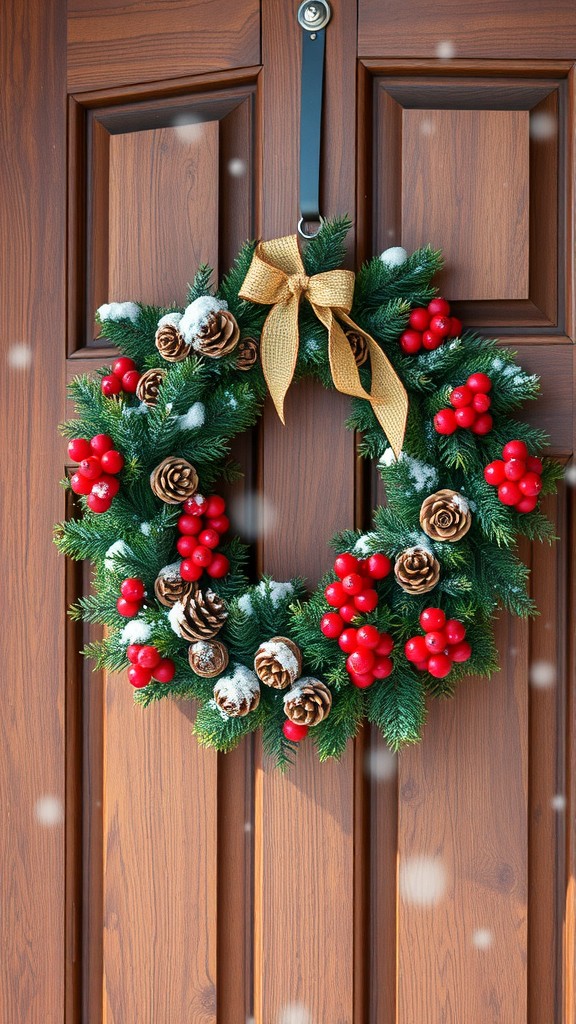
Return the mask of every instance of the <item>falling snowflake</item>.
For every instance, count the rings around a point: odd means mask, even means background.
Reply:
[[[472,938],[473,945],[479,950],[485,951],[485,950],[489,949],[493,942],[493,934],[488,928],[479,928],[474,931]]]
[[[556,667],[550,662],[543,660],[537,660],[531,664],[529,672],[529,678],[530,682],[534,687],[543,689],[554,686],[556,679]]]
[[[175,129],[178,140],[185,144],[197,143],[201,140],[203,132],[203,128],[198,116],[189,113],[182,115],[173,121],[173,126]]]
[[[36,801],[35,808],[35,816],[38,823],[46,827],[52,827],[63,823],[64,819],[64,809],[62,800],[53,795],[47,794],[41,797]]]
[[[553,796],[550,802],[553,810],[559,812],[563,812],[566,807],[566,798],[564,794],[559,793]]]
[[[564,476],[566,483],[570,486],[576,486],[576,463],[573,463],[567,467],[565,471]]]
[[[386,746],[381,745],[372,747],[367,751],[365,759],[365,772],[371,778],[377,781],[384,781],[389,780],[395,777],[397,773],[397,755]]]
[[[442,861],[437,858],[425,856],[415,856],[402,861],[400,865],[400,893],[405,902],[421,906],[432,906],[438,904],[443,898],[446,887],[446,872]]]
[[[555,117],[550,113],[543,111],[530,113],[530,118],[529,133],[531,138],[538,141],[550,139],[555,137],[557,133],[557,123]]]
[[[436,48],[436,58],[448,60],[455,58],[456,50],[453,42],[449,40],[442,40],[437,43]]]
[[[230,516],[235,532],[241,535],[243,539],[250,541],[269,535],[275,529],[278,517],[275,507],[271,501],[265,496],[256,492],[248,492],[243,495],[236,496],[231,502],[229,508]]]
[[[233,158],[227,163],[227,168],[230,175],[234,177],[242,177],[246,172],[246,162],[240,158]]]
[[[291,1003],[281,1009],[278,1019],[278,1024],[312,1024],[312,1018],[307,1008],[301,1003]]]
[[[30,367],[32,360],[32,349],[27,345],[23,343],[17,343],[10,346],[7,351],[7,360],[8,366],[12,369],[22,370]]]

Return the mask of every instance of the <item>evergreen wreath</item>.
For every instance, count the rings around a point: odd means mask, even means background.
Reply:
[[[139,705],[173,696],[198,700],[194,731],[200,743],[227,752],[247,733],[262,727],[264,749],[281,768],[290,763],[297,744],[310,730],[320,760],[340,756],[364,717],[378,726],[392,750],[419,739],[426,718],[426,695],[451,696],[463,675],[490,675],[498,666],[492,626],[498,606],[522,617],[536,613],[527,588],[529,571],[516,554],[517,537],[553,541],[553,528],[538,508],[539,495],[553,492],[562,470],[554,461],[539,459],[547,437],[528,423],[513,418],[516,409],[539,392],[538,378],[521,370],[510,350],[463,329],[430,283],[442,264],[441,253],[427,246],[411,255],[396,247],[365,263],[356,276],[347,336],[363,389],[371,385],[375,360],[368,341],[385,353],[410,396],[403,448],[395,454],[369,400],[353,397],[347,428],[362,433],[362,455],[376,461],[386,489],[387,506],[375,509],[371,531],[347,530],[334,538],[335,565],[308,597],[301,578],[279,583],[267,577],[252,585],[245,572],[249,548],[237,538],[222,540],[229,528],[224,499],[212,492],[218,481],[233,481],[241,471],[229,458],[230,440],[257,423],[267,390],[258,349],[269,308],[239,296],[258,249],[247,242],[215,294],[210,290],[211,268],[198,268],[184,309],[111,302],[97,311],[103,334],[123,354],[95,378],[80,375],[69,385],[78,416],[61,427],[78,470],[65,485],[80,495],[81,516],[56,527],[56,544],[65,555],[94,562],[93,591],[70,608],[71,617],[105,625],[105,638],[84,648],[99,668],[128,671]],[[294,356],[296,377],[310,376],[334,388],[328,352],[329,331],[307,301],[297,307],[301,344]],[[348,218],[327,221],[303,253],[302,293],[310,278],[342,266]]]

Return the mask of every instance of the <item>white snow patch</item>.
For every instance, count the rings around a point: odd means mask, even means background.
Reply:
[[[151,534],[151,524],[148,522],[142,522],[140,526],[140,530],[143,535],[148,536]]]
[[[101,305],[96,312],[101,321],[118,321],[124,319],[128,319],[136,323],[140,314],[140,310],[137,304],[130,301],[124,302],[114,302]]]
[[[114,556],[117,555],[127,555],[132,553],[130,549],[121,538],[110,546],[106,552],[104,562],[105,568],[109,570],[113,570],[116,564]]]
[[[359,537],[355,543],[353,550],[354,554],[358,554],[364,556],[372,552],[373,545],[378,536],[375,532],[368,532]]]
[[[214,664],[214,649],[211,643],[207,641],[201,640],[192,644],[191,648],[201,668],[208,669]]]
[[[211,698],[208,702],[208,706],[219,713],[220,717],[225,721],[228,721],[232,716],[229,715],[219,706],[214,698]]]
[[[379,258],[386,266],[391,268],[403,265],[408,259],[408,252],[403,246],[392,246],[382,252]]]
[[[148,406],[144,403],[140,403],[140,405],[136,407],[130,407],[123,404],[122,411],[122,416],[129,416],[138,414],[142,415],[148,413]]]
[[[176,561],[165,566],[160,569],[158,575],[166,579],[175,581],[180,579],[180,569],[181,561]]]
[[[462,495],[458,493],[454,493],[450,502],[455,505],[463,514],[467,514],[470,510],[470,506],[468,500]]]
[[[183,620],[184,608],[182,602],[178,601],[167,611],[167,616],[173,631],[179,636],[181,636],[179,625]]]
[[[396,455],[391,447],[386,449],[386,450],[379,460],[379,464],[388,467],[396,463],[397,461]]]
[[[400,460],[406,464],[409,475],[417,491],[427,490],[431,490],[437,485],[438,479],[438,474],[436,468],[410,456],[403,452],[400,455]]]
[[[211,315],[222,310],[226,310],[228,306],[226,302],[213,296],[207,295],[198,298],[191,303],[185,310],[179,325],[179,329],[187,343],[192,345],[201,328],[205,325]]]
[[[504,365],[504,364],[503,360],[499,357],[495,357],[492,362],[492,368],[497,371],[501,369]]]
[[[231,409],[235,410],[238,406],[238,402],[235,396],[229,391],[224,391],[224,398],[226,399],[226,403]]]
[[[167,314],[160,318],[158,322],[158,329],[166,325],[172,326],[178,329],[182,318],[183,314],[179,312],[173,312]]]
[[[244,593],[238,600],[238,607],[241,612],[248,616],[253,615],[253,607],[251,602],[251,598],[249,593]]]
[[[205,423],[205,407],[203,403],[199,402],[195,402],[186,413],[176,418],[177,427],[181,430],[190,430],[200,428]]]
[[[221,677],[215,685],[221,697],[229,699],[238,704],[245,700],[250,701],[255,693],[260,691],[259,681],[256,674],[245,666],[240,664],[235,664],[232,668],[232,672],[228,675]]]
[[[261,644],[259,648],[259,652],[272,658],[280,665],[282,669],[290,674],[294,679],[298,677],[299,669],[298,661],[292,650],[283,641],[271,640]]]
[[[127,645],[135,643],[144,643],[150,636],[152,632],[152,625],[140,619],[136,618],[126,624],[123,629],[121,635],[121,641]]]

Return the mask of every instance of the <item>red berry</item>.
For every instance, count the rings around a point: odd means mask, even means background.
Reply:
[[[134,361],[128,357],[124,356],[120,356],[112,363],[112,373],[116,376],[121,379],[127,372],[136,370],[136,365]]]
[[[518,481],[525,475],[527,467],[525,461],[518,459],[509,459],[504,466],[504,473],[507,480]]]
[[[422,348],[422,335],[420,332],[410,329],[408,329],[401,334],[400,339],[400,344],[403,351],[407,354],[415,354]]]
[[[354,603],[359,612],[367,614],[375,610],[378,604],[378,595],[376,591],[372,589],[367,589],[354,596]]]
[[[87,504],[91,511],[95,513],[103,513],[108,511],[112,502],[112,497],[103,497],[94,493],[92,488],[91,492],[87,497]]]
[[[407,660],[415,663],[419,663],[427,660],[428,656],[428,650],[423,636],[415,636],[408,640],[405,644],[404,650]]]
[[[344,623],[340,615],[336,613],[327,613],[320,619],[320,629],[324,636],[333,639],[340,637],[344,627]]]
[[[529,456],[526,462],[527,470],[541,475],[543,471],[543,463],[541,459],[537,457],[533,456]]]
[[[339,637],[338,642],[341,649],[346,653],[351,653],[358,648],[357,635],[357,630],[353,628],[345,628]]]
[[[205,513],[208,503],[206,498],[199,494],[195,494],[184,502],[183,508],[186,513],[193,516],[201,516]]]
[[[176,545],[177,549],[180,555],[184,558],[190,557],[197,546],[197,540],[195,536],[189,535],[184,535],[178,538]]]
[[[427,632],[424,639],[427,650],[431,653],[437,653],[444,650],[447,645],[447,637],[444,631],[436,630],[438,631],[433,631]]]
[[[346,602],[346,593],[341,582],[334,582],[328,584],[325,589],[324,593],[327,603],[333,607],[339,608]]]
[[[451,405],[455,408],[461,408],[471,405],[474,395],[471,389],[467,385],[463,385],[454,389],[453,389],[449,397]]]
[[[78,463],[88,458],[92,453],[91,443],[83,438],[74,438],[69,441],[67,449],[69,457],[73,461]]]
[[[223,553],[218,553],[213,555],[212,561],[207,568],[208,575],[213,578],[222,578],[230,571],[230,561]]]
[[[366,648],[358,648],[350,654],[346,660],[346,667],[349,672],[363,674],[371,672],[375,663],[375,657],[372,651]]]
[[[443,653],[438,653],[432,655],[429,659],[427,669],[430,674],[436,678],[443,678],[447,676],[451,670],[452,666],[452,659]]]
[[[389,655],[394,648],[394,641],[391,635],[387,633],[381,633],[379,643],[375,651],[376,655],[380,657],[385,657]]]
[[[429,329],[422,334],[422,341],[423,347],[427,350],[437,350],[443,342],[443,336],[437,332]]]
[[[375,679],[374,675],[371,671],[370,673],[350,673],[350,677],[352,684],[359,688],[367,688],[373,684]]]
[[[472,423],[471,429],[474,434],[481,436],[485,435],[491,431],[493,426],[493,419],[491,415],[487,413],[479,414],[473,424]]]
[[[157,681],[163,683],[167,683],[171,682],[175,674],[175,665],[171,658],[162,658],[152,672],[153,678]]]
[[[444,630],[448,641],[450,645],[458,643],[465,639],[466,632],[466,628],[459,620],[451,619],[446,622]]]
[[[465,640],[451,647],[450,654],[452,661],[459,663],[467,661],[471,657],[472,649],[470,643]]]
[[[114,445],[113,439],[109,435],[103,434],[96,434],[90,441],[91,454],[101,457],[105,453],[113,449]]]
[[[381,553],[375,553],[367,558],[366,568],[369,576],[373,579],[383,579],[391,572],[392,564],[389,558],[385,555]]]
[[[437,297],[430,301],[427,308],[431,316],[437,315],[448,316],[450,315],[450,306],[447,300],[441,297]]]
[[[514,506],[515,510],[523,514],[532,512],[536,508],[538,501],[538,496],[525,496]]]
[[[89,456],[81,461],[78,468],[78,473],[87,479],[93,481],[99,478],[102,474],[102,469],[100,459],[95,456]]]
[[[197,581],[202,575],[202,567],[198,565],[190,558],[185,558],[180,564],[180,569],[179,569],[181,578],[187,581]]]
[[[205,515],[211,518],[224,514],[226,507],[226,502],[220,495],[212,495],[207,498],[207,503],[203,511]]]
[[[492,387],[492,383],[490,378],[486,373],[478,372],[469,376],[466,383],[474,393],[488,393]]]
[[[287,719],[283,724],[283,733],[285,737],[293,742],[299,742],[306,737],[310,726],[303,725],[293,722],[289,719]]]
[[[160,653],[156,647],[151,645],[142,646],[142,647],[138,655],[138,659],[137,663],[142,667],[150,669],[155,669],[162,659]]]
[[[230,519],[225,515],[221,515],[208,519],[207,523],[207,527],[217,531],[221,535],[227,533],[230,528]],[[197,520],[197,516],[193,518]]]
[[[526,445],[523,441],[517,440],[511,440],[503,447],[502,454],[502,459],[507,460],[514,458],[520,459],[526,461],[529,453]]]
[[[422,307],[418,307],[411,311],[409,319],[409,326],[418,332],[423,332],[428,328],[431,315],[428,310]]]
[[[200,517],[184,514],[179,517],[177,523],[177,527],[180,533],[184,535],[195,536],[202,530],[202,523]]]
[[[439,608],[435,607],[428,607],[422,611],[419,617],[419,621],[420,625],[426,632],[442,630],[444,628],[446,621],[445,613]]]
[[[101,458],[101,463],[102,467],[107,473],[116,474],[120,472],[124,467],[125,461],[123,455],[119,452],[113,449],[105,452]]]
[[[129,682],[136,688],[141,688],[145,686],[150,682],[152,674],[150,669],[137,664],[132,664],[129,668],[127,673]]]
[[[373,669],[373,674],[376,679],[383,679],[388,677],[392,673],[394,666],[392,660],[388,657],[382,657],[377,659],[376,663]]]
[[[123,597],[118,597],[116,604],[117,610],[122,617],[131,618],[137,615],[140,609],[140,603],[135,601],[130,601]]]
[[[210,565],[214,557],[211,549],[198,543],[193,552],[191,558],[194,564],[205,568]]]
[[[122,382],[114,375],[107,375],[102,378],[101,383],[101,390],[105,397],[112,397],[118,395],[122,390]]]
[[[364,589],[366,585],[365,581],[361,575],[357,573],[350,573],[343,578],[341,584],[345,596],[355,596],[361,593]]]
[[[92,494],[96,494],[98,497],[111,500],[118,492],[120,488],[120,483],[116,477],[104,474],[92,484]]]
[[[522,494],[527,497],[533,497],[539,494],[542,489],[542,480],[539,474],[532,472],[527,472],[519,482],[518,486]]]
[[[216,548],[220,542],[220,534],[214,529],[207,528],[201,531],[198,537],[199,543],[210,549]]]
[[[123,375],[121,382],[123,390],[128,393],[135,393],[137,389],[141,375],[138,370],[131,370]]]
[[[72,475],[70,479],[70,486],[74,493],[80,495],[89,495],[92,489],[93,483],[85,477],[84,477],[77,472]]]
[[[341,580],[345,576],[358,571],[359,564],[358,559],[349,553],[342,553],[336,556],[334,564],[334,571]]]
[[[483,413],[487,412],[491,405],[491,400],[488,394],[478,392],[473,395],[472,406],[477,413]]]
[[[462,333],[463,327],[462,321],[458,318],[453,316],[450,318],[450,322],[449,337],[451,338],[460,337]]]
[[[456,409],[455,416],[456,421],[459,427],[464,428],[471,428],[476,420],[476,413],[471,406],[461,407]]]
[[[377,649],[381,639],[380,634],[376,626],[369,624],[364,624],[357,631],[357,645],[360,647],[364,647],[370,649]]]
[[[498,498],[503,505],[512,506],[521,500],[522,495],[518,485],[514,482],[510,481],[505,481],[498,486]]]
[[[132,644],[127,647],[126,654],[127,659],[133,664],[137,663],[139,653],[142,648],[142,644]]]
[[[441,314],[437,314],[431,317],[429,330],[443,338],[444,338],[448,335],[450,328],[450,321],[449,317]]]
[[[144,582],[138,578],[127,578],[121,583],[120,590],[122,596],[129,601],[140,602],[144,598],[145,592]]]
[[[446,435],[453,434],[457,429],[458,425],[456,420],[454,410],[447,408],[439,410],[434,417],[434,428],[439,434]]]
[[[352,623],[358,618],[359,614],[358,610],[352,602],[346,603],[339,607],[339,613],[344,622],[348,623]]]
[[[501,460],[495,460],[487,465],[484,469],[484,477],[487,483],[491,485],[496,486],[505,480],[505,463]]]

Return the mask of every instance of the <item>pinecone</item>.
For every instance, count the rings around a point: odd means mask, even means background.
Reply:
[[[175,325],[168,323],[160,325],[155,336],[155,344],[162,358],[169,362],[174,362],[183,361],[190,353],[191,347],[185,340],[183,336]]]
[[[188,655],[190,666],[195,674],[205,678],[209,678],[219,675],[226,669],[229,661],[229,656],[227,648],[222,642],[215,640],[198,640],[189,647]]]
[[[412,547],[400,553],[397,558],[394,567],[395,576],[401,588],[408,593],[415,594],[425,594],[434,588],[438,582],[440,573],[440,566],[438,561],[431,552],[421,547]]]
[[[318,725],[329,714],[332,703],[332,696],[330,691],[324,683],[312,677],[304,677],[299,680],[297,685],[287,692],[284,697],[284,709],[287,716],[290,720],[298,724],[310,726]]]
[[[302,668],[302,660],[300,648],[292,641],[286,637],[278,636],[261,644],[255,655],[254,669],[261,682],[276,689],[283,689],[295,682],[299,678]]]
[[[358,367],[362,366],[368,359],[368,345],[364,336],[360,333],[354,330],[346,331],[346,336],[350,344],[356,363]]]
[[[220,678],[214,686],[214,700],[223,713],[231,717],[241,717],[256,709],[260,701],[260,690],[258,680],[255,674],[243,665],[235,665],[231,675]]]
[[[443,489],[425,498],[420,511],[420,524],[425,533],[434,541],[455,542],[461,539],[468,531],[471,525],[471,515],[468,501],[461,494],[449,489]]]
[[[258,355],[259,351],[257,342],[252,337],[247,337],[240,340],[238,344],[236,363],[236,369],[243,371],[247,371],[251,369],[258,360]]]
[[[205,356],[212,358],[219,358],[233,351],[239,341],[240,329],[233,315],[226,310],[220,310],[209,314],[204,324],[199,330],[192,343],[195,350]]]
[[[198,476],[194,467],[184,459],[170,456],[164,459],[153,471],[150,477],[151,488],[156,496],[166,503],[171,504],[180,504],[196,492],[198,485]]]
[[[174,606],[176,622],[181,636],[187,641],[208,640],[217,634],[224,624],[228,616],[228,612],[222,599],[209,588],[204,593],[199,589],[194,592],[186,595],[180,603]]]
[[[185,596],[198,589],[197,584],[182,579],[179,570],[180,562],[176,562],[161,569],[154,583],[154,589],[155,595],[160,604],[166,607],[171,607],[178,601],[182,602]]]
[[[139,400],[149,406],[154,406],[157,402],[159,389],[163,382],[165,375],[165,371],[158,368],[153,368],[142,374],[137,385],[136,394]]]

